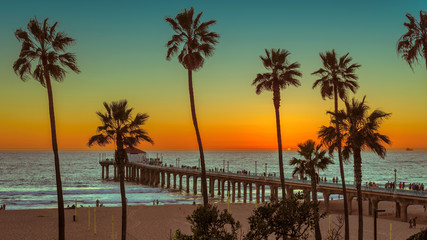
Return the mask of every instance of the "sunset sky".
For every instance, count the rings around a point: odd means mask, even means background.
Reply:
[[[59,30],[76,39],[76,44],[68,49],[75,53],[82,74],[69,73],[63,83],[53,83],[59,150],[88,150],[87,143],[100,123],[95,113],[103,109],[102,102],[126,99],[136,112],[148,113],[150,117],[145,127],[156,144],[152,146],[144,142],[139,147],[146,150],[187,150],[198,149],[191,118],[186,71],[175,59],[166,61],[166,43],[173,33],[164,16],[174,17],[181,9],[193,6],[197,12],[204,11],[202,21],[216,19],[218,23],[210,29],[222,35],[213,56],[207,59],[203,68],[193,74],[197,114],[204,147],[209,150],[252,150],[275,149],[277,144],[275,119],[271,91],[256,95],[255,88],[251,84],[257,73],[265,72],[259,56],[264,54],[264,48],[283,48],[291,52],[290,60],[301,63],[301,88],[292,87],[282,91],[281,119],[284,148],[295,148],[297,144],[310,138],[315,139],[320,126],[328,124],[327,110],[332,110],[333,100],[322,100],[319,89],[311,89],[316,77],[310,74],[321,67],[319,52],[335,49],[340,56],[348,52],[362,67],[357,71],[360,87],[355,97],[367,96],[368,105],[392,113],[391,118],[383,123],[381,132],[389,136],[393,143],[390,149],[427,149],[427,71],[423,59],[412,69],[396,54],[396,42],[406,32],[402,22],[407,21],[405,13],[411,13],[419,19],[419,10],[427,10],[426,0],[350,1],[335,0],[291,1],[57,1],[10,1],[2,4],[0,18],[0,150],[46,150],[51,148],[50,130],[46,89],[32,79],[23,83],[11,68],[21,48],[13,33],[16,29],[25,27],[31,17],[37,16],[40,21],[49,16],[51,25],[55,20],[60,22]]]

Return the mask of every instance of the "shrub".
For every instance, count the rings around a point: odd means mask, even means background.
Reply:
[[[194,211],[191,215],[187,216],[187,220],[191,225],[191,231],[193,235],[187,235],[183,234],[180,230],[176,230],[174,237],[175,240],[220,240],[233,240],[237,239],[237,230],[241,228],[239,221],[235,221],[231,214],[224,210],[221,213],[216,206],[210,205],[205,206],[201,205]]]
[[[309,227],[314,227],[314,210],[319,208],[319,204],[312,201],[302,201],[304,197],[302,194],[297,194],[292,197],[279,202],[267,203],[253,211],[253,215],[249,217],[250,229],[248,233],[246,234],[245,239],[250,240],[264,240],[268,239],[270,235],[275,235],[276,239],[307,239]],[[320,217],[324,217],[324,213]]]
[[[423,240],[427,239],[427,229],[424,229],[419,232],[413,235],[406,239],[409,240]]]

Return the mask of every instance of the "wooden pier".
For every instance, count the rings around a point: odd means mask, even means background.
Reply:
[[[266,201],[266,185],[270,190],[270,200],[273,201],[279,199],[279,189],[281,189],[280,179],[275,176],[271,176],[228,173],[220,171],[207,171],[206,175],[208,182],[208,193],[211,198],[215,197],[215,194],[223,200],[228,196],[224,193],[228,192],[231,201],[235,202],[236,198],[243,199],[244,203],[253,201],[253,191],[255,191],[255,201],[258,203]],[[125,181],[133,182],[150,186],[185,191],[188,195],[190,192],[190,181],[192,180],[193,189],[192,190],[193,194],[198,194],[197,187],[198,180],[201,176],[201,171],[196,168],[180,167],[157,165],[152,165],[144,163],[128,162],[125,166]],[[396,189],[371,188],[362,186],[362,195],[364,199],[369,200],[369,214],[372,215],[374,209],[378,209],[378,203],[381,201],[390,201],[395,202],[396,206],[395,217],[399,217],[403,221],[407,222],[407,207],[410,205],[427,205],[427,191],[416,191]],[[310,199],[311,185],[309,180],[285,179],[285,185],[286,195],[289,196],[293,194],[294,190],[302,190],[307,199]],[[329,209],[329,200],[331,194],[342,194],[341,183],[331,183],[321,182],[317,188],[318,192],[323,194],[324,198],[324,204],[327,210]],[[102,179],[111,179],[117,181],[119,172],[117,165],[113,160],[99,162],[102,167]],[[352,214],[352,201],[357,195],[355,186],[347,183],[347,189],[349,213]],[[114,175],[110,178],[109,171],[111,166]],[[183,176],[186,180],[186,186],[183,186]],[[215,192],[215,185],[217,185],[217,192]]]

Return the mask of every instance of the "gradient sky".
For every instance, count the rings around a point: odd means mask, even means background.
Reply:
[[[310,74],[322,65],[318,53],[335,48],[340,56],[348,52],[362,67],[358,72],[360,88],[355,97],[360,98],[366,95],[369,106],[393,113],[392,117],[384,122],[381,131],[390,136],[393,143],[390,149],[427,148],[427,73],[423,59],[413,70],[396,54],[396,42],[405,31],[406,12],[418,16],[421,9],[427,10],[426,0],[349,1],[335,0],[317,1],[78,1],[10,1],[3,3],[0,12],[0,150],[45,150],[51,148],[47,92],[37,81],[22,82],[13,72],[12,65],[18,56],[20,45],[13,34],[16,29],[24,27],[34,15],[40,20],[47,17],[60,23],[59,30],[66,32],[78,41],[68,51],[76,53],[81,74],[69,73],[64,82],[53,84],[59,146],[61,150],[86,150],[89,137],[93,135],[100,122],[94,112],[103,110],[102,102],[124,99],[138,112],[148,113],[150,117],[145,127],[155,142],[154,146],[144,143],[139,147],[148,150],[182,150],[197,149],[197,144],[191,119],[186,70],[175,60],[166,61],[166,42],[171,38],[172,30],[164,20],[165,16],[175,16],[181,9],[193,6],[197,12],[204,11],[203,20],[217,19],[217,24],[210,29],[222,35],[213,57],[208,58],[204,67],[193,75],[199,125],[205,149],[248,149],[255,150],[276,148],[276,128],[271,91],[257,95],[251,83],[257,73],[265,72],[259,58],[266,48],[284,48],[291,52],[290,60],[301,63],[301,87],[282,90],[281,120],[284,148],[295,148],[297,144],[311,138],[316,139],[319,126],[328,124],[329,118],[324,112],[332,109],[333,101],[320,98],[319,89],[312,90],[311,86],[316,78]]]

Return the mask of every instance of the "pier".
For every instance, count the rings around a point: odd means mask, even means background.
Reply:
[[[279,199],[280,180],[278,176],[270,176],[266,174],[241,174],[219,171],[210,171],[206,170],[208,193],[210,197],[218,197],[222,200],[229,197],[231,202],[235,202],[236,198],[241,199],[244,203],[255,201],[259,203],[266,201],[266,187],[270,188],[270,202]],[[172,189],[188,193],[198,194],[197,181],[201,176],[201,172],[198,168],[181,167],[158,165],[152,165],[141,162],[127,162],[124,167],[125,181],[133,182],[154,187]],[[388,201],[395,202],[396,206],[395,217],[400,218],[402,221],[407,222],[407,209],[409,205],[427,205],[427,191],[414,191],[410,190],[375,188],[362,186],[362,198],[369,201],[369,214],[373,215],[374,209],[378,209],[378,203],[381,201]],[[288,197],[292,195],[295,190],[301,190],[308,201],[310,199],[311,185],[310,180],[285,179],[285,190]],[[317,191],[323,194],[325,207],[328,212],[329,208],[329,203],[330,195],[334,194],[338,194],[342,195],[341,183],[334,183],[320,182],[317,187]],[[99,162],[102,168],[102,179],[109,179],[117,181],[119,172],[117,164],[112,160],[104,160]],[[355,186],[351,184],[347,184],[347,190],[349,213],[352,214],[352,201],[357,195]],[[113,170],[113,174],[110,178],[109,169]],[[187,183],[183,186],[183,177]],[[190,180],[192,183],[193,189],[190,189]],[[255,193],[255,199],[253,199],[253,190]],[[217,191],[214,190],[217,185]]]

